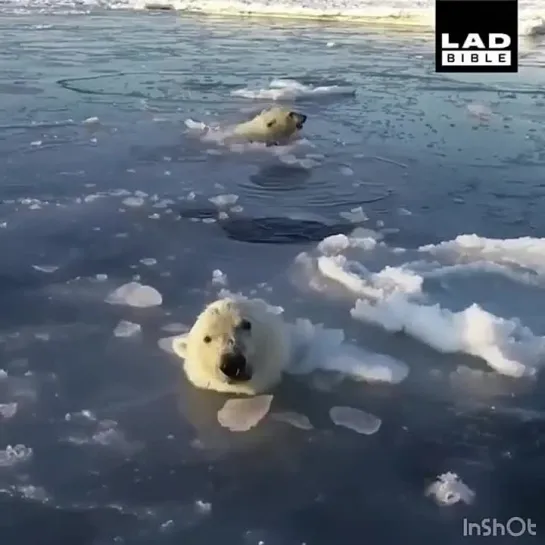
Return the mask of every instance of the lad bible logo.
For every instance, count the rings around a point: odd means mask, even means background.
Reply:
[[[493,72],[518,72],[518,0],[436,0],[436,72],[495,73]]]

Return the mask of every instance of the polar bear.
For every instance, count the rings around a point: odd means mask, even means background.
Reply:
[[[209,304],[201,313],[188,333],[173,340],[172,348],[175,353],[184,360],[184,370],[190,382],[198,388],[251,396],[268,390],[278,383],[290,360],[291,350],[290,336],[286,325],[281,317],[271,311],[263,301],[228,297]]]
[[[236,125],[233,130],[233,135],[243,138],[252,142],[260,142],[272,145],[282,143],[290,140],[298,131],[302,129],[307,117],[306,115],[286,108],[278,107],[273,107],[264,110],[250,121]]]

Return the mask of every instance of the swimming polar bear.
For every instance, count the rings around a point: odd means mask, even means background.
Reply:
[[[306,121],[307,116],[301,113],[280,107],[274,107],[264,110],[250,121],[236,125],[233,130],[233,136],[241,137],[249,141],[265,143],[270,145],[283,143],[290,140],[303,126]]]
[[[291,353],[290,336],[286,325],[280,317],[272,312],[264,302],[257,300],[226,298],[210,303],[201,313],[187,335],[174,338],[172,346],[173,351],[184,360],[184,371],[190,382],[198,388],[251,396],[269,390],[280,381],[282,373],[288,365]]]

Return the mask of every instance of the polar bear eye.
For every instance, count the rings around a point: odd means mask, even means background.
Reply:
[[[276,122],[276,119],[273,119],[273,120],[267,123],[267,127],[269,128],[273,126]]]
[[[212,339],[211,338],[211,337],[207,335],[203,339],[204,343],[210,343]]]
[[[239,325],[240,329],[248,331],[251,330],[251,323],[247,320],[242,320]]]

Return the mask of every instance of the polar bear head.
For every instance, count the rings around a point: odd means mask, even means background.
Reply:
[[[184,369],[190,381],[197,387],[219,391],[253,395],[274,385],[280,378],[282,372],[288,362],[289,350],[286,331],[282,320],[263,305],[251,300],[241,300],[227,298],[216,301],[207,306],[198,317],[188,334],[173,340],[173,351],[185,360]]]
[[[299,112],[281,107],[273,107],[264,110],[258,115],[249,121],[236,126],[234,131],[236,135],[243,136],[251,141],[270,142],[280,142],[291,139],[303,126],[306,121],[307,116]]]
[[[307,116],[302,113],[279,107],[273,107],[262,111],[259,117],[266,127],[272,131],[286,136],[287,137],[292,135],[303,128],[304,123],[306,122]]]

